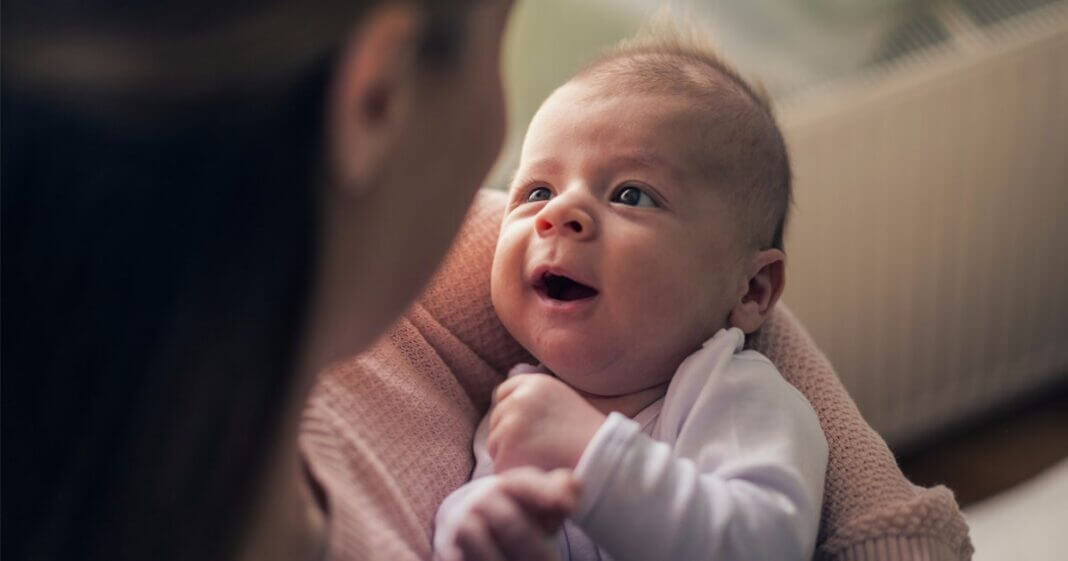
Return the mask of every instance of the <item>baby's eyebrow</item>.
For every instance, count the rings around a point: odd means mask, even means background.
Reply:
[[[524,164],[516,170],[516,176],[521,170],[524,176],[528,177],[543,176],[552,176],[559,175],[563,170],[563,166],[560,161],[552,157],[537,159],[529,163]]]
[[[614,156],[610,161],[611,167],[624,168],[636,168],[660,171],[664,171],[673,179],[677,181],[683,177],[681,170],[674,164],[666,159],[655,154],[642,152],[644,153],[625,154]]]

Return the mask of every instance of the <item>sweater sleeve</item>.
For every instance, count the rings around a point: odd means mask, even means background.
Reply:
[[[784,381],[771,364],[757,353],[746,352],[731,359],[710,376],[706,374],[696,399],[685,400],[689,410],[676,435],[665,435],[674,446],[641,433],[636,422],[613,412],[587,447],[575,471],[584,485],[584,494],[574,521],[616,561],[649,559],[800,560],[812,558],[818,528],[828,447],[812,409],[801,395]],[[660,416],[672,416],[672,403],[666,402]]]

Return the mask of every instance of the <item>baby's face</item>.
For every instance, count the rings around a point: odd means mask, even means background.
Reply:
[[[690,100],[678,96],[625,94],[591,97],[594,87],[573,82],[556,91],[539,110],[527,133],[495,255],[492,273],[492,300],[497,312],[512,335],[560,378],[584,392],[600,396],[624,395],[666,382],[684,358],[726,324],[730,311],[746,292],[748,266],[738,220],[709,166],[709,128],[716,122],[693,109]]]

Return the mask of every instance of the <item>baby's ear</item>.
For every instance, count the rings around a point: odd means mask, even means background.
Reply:
[[[762,326],[780,297],[785,285],[785,253],[778,249],[768,249],[758,253],[751,259],[747,274],[748,278],[747,290],[731,311],[729,319],[730,326],[739,328],[747,334],[753,333]]]

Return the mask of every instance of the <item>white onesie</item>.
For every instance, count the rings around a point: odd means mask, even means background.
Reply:
[[[820,517],[828,447],[816,416],[807,400],[782,377],[767,358],[753,350],[742,350],[745,336],[737,327],[718,332],[679,366],[664,397],[631,418],[612,412],[585,449],[574,472],[584,488],[577,510],[555,537],[561,560],[718,560],[806,560],[812,558]],[[474,446],[476,465],[471,481],[449,495],[438,509],[434,540],[435,550],[452,541],[456,528],[480,493],[494,484],[493,465],[486,448],[489,414],[485,415],[476,432]],[[523,364],[513,368],[509,375],[545,370]]]

